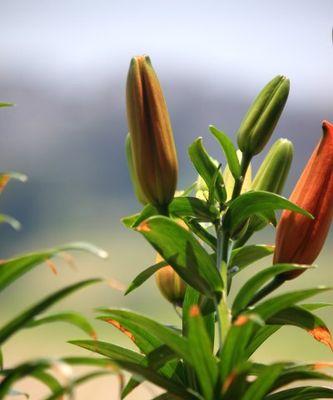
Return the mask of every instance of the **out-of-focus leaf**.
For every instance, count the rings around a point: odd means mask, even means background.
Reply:
[[[214,135],[221,145],[225,155],[231,172],[234,178],[237,179],[240,177],[241,171],[236,149],[230,138],[223,132],[218,130],[215,126],[211,125],[209,127],[211,133]]]
[[[2,102],[0,102],[0,108],[5,107],[10,107],[14,106],[14,103]]]
[[[94,371],[72,380],[69,385],[66,385],[57,390],[51,395],[43,399],[46,400],[57,400],[62,398],[62,396],[72,391],[74,387],[76,387],[90,380],[95,379],[99,377],[107,375],[111,373],[115,373],[114,371],[110,370],[103,370],[101,371]]]
[[[0,214],[0,224],[5,223],[11,226],[14,230],[18,231],[21,229],[21,225],[19,221],[12,217],[8,215],[2,214]]]
[[[188,337],[193,361],[193,365],[198,377],[202,392],[206,400],[213,400],[215,386],[217,382],[217,378],[218,372],[217,363],[211,351],[211,344],[210,339],[207,333],[204,321],[202,317],[198,306],[191,306],[189,318],[189,333]]]
[[[170,214],[177,217],[194,217],[200,221],[207,222],[215,221],[218,216],[218,210],[214,206],[210,206],[205,202],[195,197],[175,197],[169,205],[168,209]]]
[[[242,247],[232,250],[229,263],[229,268],[238,267],[237,273],[238,272],[247,266],[252,264],[257,261],[272,254],[274,252],[275,246],[271,245],[250,245]]]
[[[46,316],[38,317],[33,320],[26,325],[26,328],[31,328],[35,327],[49,323],[58,322],[64,322],[68,323],[77,327],[90,336],[96,339],[96,332],[92,326],[85,317],[80,314],[76,312],[62,312]]]
[[[221,277],[208,253],[193,236],[192,234],[180,226],[174,221],[168,218],[161,216],[157,216],[148,219],[137,228],[142,234],[169,265],[171,265],[184,281],[208,297],[215,298],[220,296],[223,285]]]
[[[0,344],[4,343],[7,339],[24,327],[35,317],[51,306],[65,297],[78,290],[82,288],[95,283],[100,282],[100,279],[89,279],[66,287],[48,296],[41,301],[32,306],[25,310],[16,317],[0,328]]]
[[[132,228],[133,225],[140,215],[140,213],[136,213],[136,214],[131,215],[121,218],[121,222],[123,223],[125,227],[130,228]]]
[[[299,387],[285,390],[266,396],[263,400],[309,400],[326,399],[333,398],[333,389],[320,387],[307,386],[309,387]]]
[[[247,347],[255,329],[263,325],[264,323],[256,314],[245,314],[239,316],[233,323],[228,332],[224,345],[220,354],[220,368],[221,380],[225,381],[232,371],[246,361]]]
[[[143,332],[147,332],[148,334],[157,338],[163,344],[165,344],[175,351],[180,357],[191,363],[192,361],[191,354],[187,340],[174,332],[174,331],[155,321],[139,314],[127,310],[111,309],[102,309],[101,311],[104,315],[98,319],[117,321],[120,325],[126,326],[126,321],[130,321],[133,326],[140,328]]]
[[[275,265],[265,269],[257,273],[246,282],[238,292],[234,300],[232,308],[232,312],[234,316],[239,314],[242,310],[246,308],[260,288],[267,282],[273,278],[284,272],[305,270],[310,266],[301,265],[297,264],[275,264]]]
[[[262,400],[272,387],[279,376],[283,368],[283,364],[274,364],[268,366],[263,369],[261,373],[257,377],[257,378],[250,386],[242,397],[242,400]]]
[[[272,391],[280,388],[289,384],[297,381],[312,380],[322,380],[326,381],[331,382],[333,381],[333,377],[325,373],[318,371],[314,365],[297,365],[295,366],[288,367],[283,370],[279,377],[275,382],[272,388]]]
[[[261,303],[254,307],[251,311],[257,314],[265,321],[280,311],[296,304],[297,303],[315,295],[332,289],[328,287],[319,287],[317,288],[300,290],[288,293],[273,297]]]
[[[128,294],[139,287],[155,273],[160,269],[168,265],[165,261],[161,261],[161,262],[155,264],[149,267],[143,271],[138,275],[136,277],[131,283],[127,289],[125,293],[126,296]]]
[[[188,150],[190,158],[195,168],[199,174],[203,179],[209,188],[217,168],[215,161],[209,156],[202,143],[202,138],[199,137],[190,145]],[[217,199],[222,204],[226,199],[226,191],[224,185],[223,178],[220,172],[216,180],[216,186],[215,191]]]
[[[60,253],[75,250],[86,251],[105,259],[109,255],[105,251],[91,244],[83,242],[75,242],[55,248],[28,254],[2,261],[0,265],[0,291],[2,290],[14,281],[38,265],[55,256]]]
[[[238,228],[244,220],[245,220],[249,217],[256,214],[260,214],[262,216],[265,212],[265,216],[269,213],[281,209],[287,209],[299,213],[313,219],[310,213],[281,196],[270,192],[260,191],[250,191],[241,195],[231,202],[228,210],[225,215],[223,228],[228,232],[232,232]]]

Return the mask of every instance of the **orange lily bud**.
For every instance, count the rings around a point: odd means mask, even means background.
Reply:
[[[274,263],[287,263],[312,264],[319,254],[327,236],[332,219],[333,212],[333,125],[325,120],[323,123],[323,136],[320,142],[314,151],[303,172],[290,198],[290,200],[311,213],[314,217],[314,220],[287,210],[282,213],[281,219],[278,225],[276,239],[276,247],[274,257]],[[283,274],[284,279],[291,279],[299,275],[294,273]]]
[[[165,298],[171,303],[180,307],[182,306],[185,295],[186,289],[186,284],[174,270],[170,265],[168,265],[158,270],[155,276],[157,285],[160,291]],[[163,258],[157,253],[156,263],[163,261]]]
[[[127,97],[127,115],[132,144],[133,159],[138,182],[145,198],[151,203],[158,205],[167,205],[172,199],[176,190],[178,167],[176,152],[170,120],[166,104],[159,81],[148,56],[137,56],[132,59],[128,73],[126,99]]]

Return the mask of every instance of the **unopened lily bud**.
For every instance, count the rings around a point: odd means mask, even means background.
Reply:
[[[293,157],[293,146],[292,142],[286,139],[280,139],[274,143],[260,167],[252,183],[252,190],[260,190],[272,192],[278,194],[282,192],[286,180],[289,172]]]
[[[158,270],[155,275],[157,285],[160,291],[165,298],[171,303],[180,307],[182,306],[185,295],[186,289],[186,284],[174,270],[170,265],[168,265]],[[156,258],[156,263],[163,261],[163,258],[158,254]]]
[[[135,194],[139,202],[144,205],[148,203],[141,189],[137,176],[133,161],[132,147],[130,134],[129,133],[126,137],[126,141],[125,145],[127,162],[130,175],[134,191]]]
[[[277,76],[267,84],[254,101],[250,107],[242,122],[237,134],[238,145],[241,151],[251,156],[260,153],[270,138],[286,103],[288,97],[290,86],[289,80],[283,76]]]
[[[176,190],[178,167],[176,152],[170,120],[166,104],[159,81],[148,56],[139,56],[132,59],[128,73],[126,94],[127,102],[127,116],[132,145],[133,158],[137,179],[145,199],[150,203],[163,206],[167,205],[172,199]]]
[[[311,219],[299,214],[285,210],[282,214],[277,230],[276,239],[276,246],[274,256],[274,263],[294,263],[311,265],[315,261],[321,250],[325,241],[332,221],[333,213],[333,124],[323,121],[323,137],[314,151],[294,189],[291,195],[290,200],[312,214],[315,219]],[[295,271],[281,274],[284,279],[293,279],[301,273]]]

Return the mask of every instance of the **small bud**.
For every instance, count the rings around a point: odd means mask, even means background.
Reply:
[[[182,306],[185,295],[186,289],[186,285],[185,283],[174,270],[171,266],[168,265],[158,270],[155,276],[157,285],[160,291],[165,298],[171,303],[180,307]],[[158,253],[156,260],[157,263],[163,261],[162,257]]]
[[[170,120],[166,104],[159,81],[148,56],[139,56],[132,59],[128,73],[126,94],[127,102],[127,114],[129,130],[131,137],[133,158],[137,179],[145,199],[149,202],[156,205],[167,205],[172,199],[176,190],[178,167],[176,152]]]
[[[294,263],[310,265],[316,260],[324,244],[332,221],[333,213],[333,124],[326,121],[323,122],[323,137],[314,151],[294,189],[289,200],[313,214],[314,220],[288,210],[283,211],[277,230],[276,239],[276,246],[274,256],[274,263]],[[293,279],[301,273],[289,272],[281,274],[284,279]]]
[[[270,138],[282,112],[287,100],[289,92],[290,84],[289,80],[283,76],[277,76],[267,84],[254,101],[248,111],[242,122],[237,134],[238,145],[241,151],[251,156],[260,153]]]
[[[134,169],[133,158],[131,140],[130,134],[129,133],[126,137],[126,142],[125,144],[127,161],[128,163],[128,167],[133,187],[134,191],[135,194],[138,200],[141,204],[145,205],[148,203],[142,191],[139,183],[138,180],[135,168]]]
[[[288,175],[293,157],[293,143],[286,139],[280,139],[274,143],[260,167],[253,181],[252,186],[252,190],[260,190],[272,192],[278,194],[282,192],[286,179]]]

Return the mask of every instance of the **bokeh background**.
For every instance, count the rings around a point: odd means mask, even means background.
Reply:
[[[160,78],[169,107],[180,161],[180,188],[187,186],[196,178],[188,159],[187,146],[198,136],[202,136],[214,156],[220,157],[220,152],[206,129],[210,123],[233,135],[251,101],[265,83],[278,73],[287,75],[292,83],[289,101],[271,142],[279,137],[291,138],[296,148],[293,168],[285,191],[288,195],[320,135],[322,119],[333,119],[332,42],[333,0],[302,1],[274,0],[231,1],[211,0],[156,1],[70,0],[2,0],[0,4],[0,100],[14,102],[16,107],[0,110],[0,170],[20,170],[29,176],[28,184],[11,183],[2,197],[1,211],[16,216],[25,228],[19,233],[11,231],[9,227],[1,226],[0,258],[76,240],[90,241],[106,249],[111,255],[106,262],[89,255],[75,254],[77,270],[70,269],[62,260],[57,260],[58,275],[54,275],[47,266],[41,266],[7,289],[0,297],[0,320],[5,321],[16,311],[65,284],[93,276],[101,276],[127,285],[134,276],[154,261],[154,253],[140,236],[121,227],[120,217],[137,211],[140,207],[133,196],[124,154],[126,127],[124,88],[129,60],[134,55],[145,53],[150,55]],[[93,320],[93,309],[98,306],[129,307],[157,318],[164,323],[178,323],[172,308],[160,297],[152,279],[128,297],[104,284],[84,290],[58,305],[56,309],[74,309],[82,311]],[[84,336],[74,328],[59,324],[20,333],[4,348],[7,366],[34,357],[85,354],[65,341]],[[296,328],[284,328],[279,335],[273,336],[255,356],[258,361],[286,360],[332,360],[332,352]],[[333,283],[332,265],[332,235],[318,261],[319,269],[308,273],[291,284],[290,288]],[[84,385],[76,392],[79,400],[117,398],[117,379],[104,378]],[[100,338],[131,345],[111,327],[94,322]],[[39,384],[27,379],[17,387],[31,392],[33,399],[39,399],[45,393]],[[158,390],[147,385],[136,391],[129,399],[150,399]],[[273,231],[268,227],[255,241],[269,243],[273,241]],[[242,274],[238,285],[242,282],[265,262]],[[332,311],[323,311],[321,315],[332,325]],[[261,154],[254,162],[255,169],[262,158]],[[321,297],[332,302],[332,294]]]

